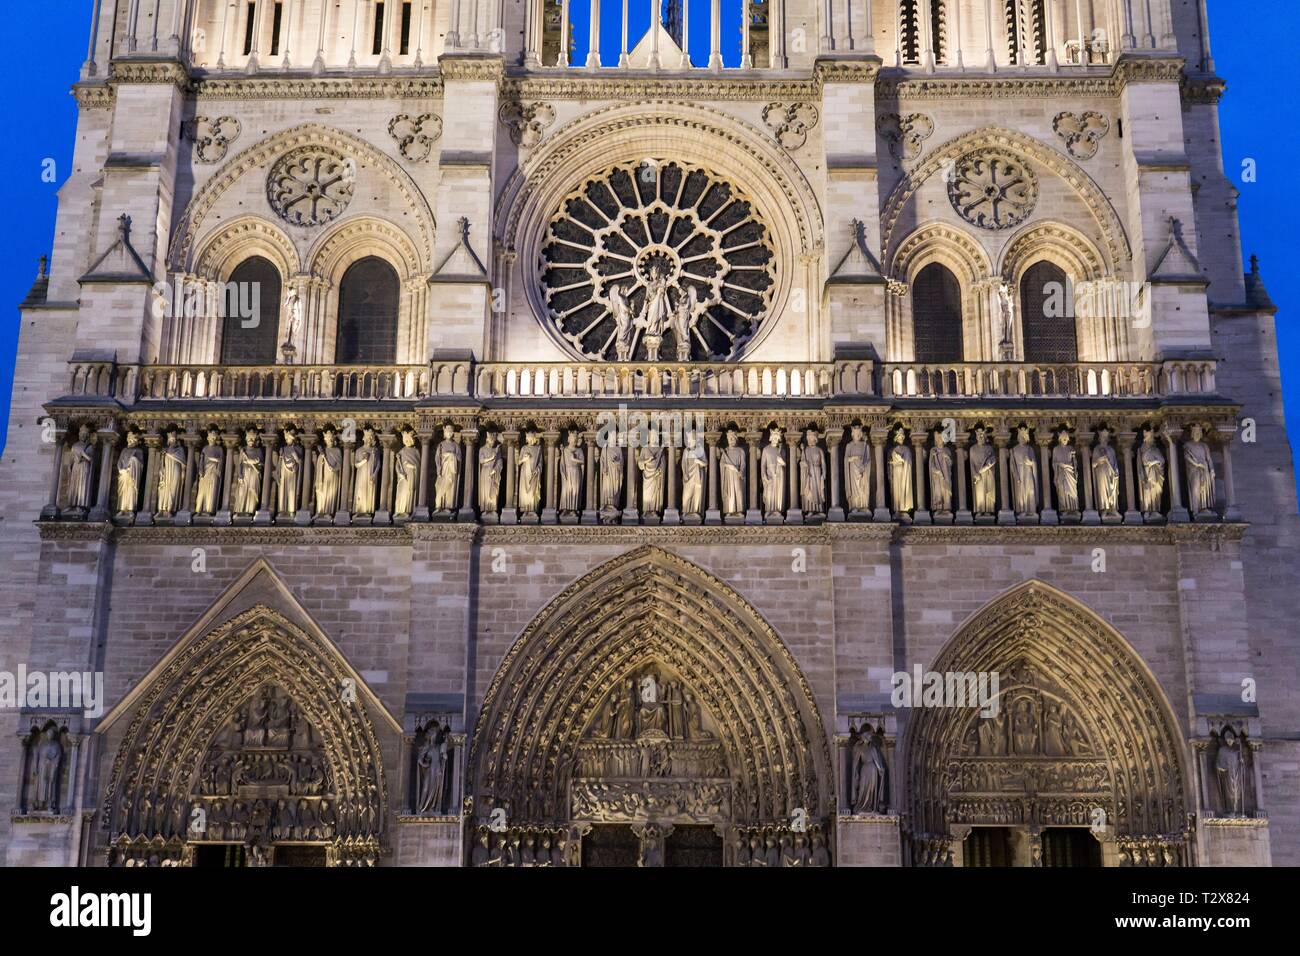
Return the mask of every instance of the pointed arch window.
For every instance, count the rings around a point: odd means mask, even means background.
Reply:
[[[400,283],[396,271],[383,259],[372,256],[358,260],[346,270],[340,284],[336,363],[341,364],[390,364],[396,361]]]
[[[266,258],[254,256],[243,261],[232,271],[224,289],[223,316],[221,346],[221,364],[226,365],[270,365],[276,362],[282,286],[279,270]]]
[[[1021,278],[1020,291],[1025,361],[1035,363],[1065,363],[1078,361],[1077,330],[1069,293],[1068,279],[1064,271],[1053,263],[1046,261],[1039,261],[1030,266]]]
[[[915,362],[959,362],[963,360],[962,296],[960,284],[955,275],[941,263],[930,263],[918,273],[912,285],[912,298]]]

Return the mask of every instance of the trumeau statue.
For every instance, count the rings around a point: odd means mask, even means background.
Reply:
[[[820,436],[816,428],[808,428],[806,435],[806,442],[800,462],[801,507],[805,515],[818,516],[824,515],[826,510],[825,503],[826,458],[825,453],[818,443]]]
[[[186,457],[185,450],[177,440],[177,432],[173,429],[166,432],[166,444],[159,457],[157,487],[157,514],[162,515],[172,515],[180,508],[186,469]]]
[[[1032,516],[1038,513],[1038,466],[1035,450],[1030,443],[1030,429],[1022,425],[1018,430],[1018,443],[1011,453],[1011,462],[1012,494],[1015,513],[1019,516]]]
[[[59,729],[51,722],[44,729],[34,736],[31,753],[31,764],[30,810],[52,812],[58,809],[59,797],[60,771],[64,754]]]
[[[888,809],[887,766],[883,749],[883,737],[866,723],[854,732],[850,755],[850,810],[854,815],[886,813]]]
[[[641,513],[646,514],[661,514],[664,509],[664,483],[666,474],[665,451],[659,440],[657,433],[651,431],[649,443],[640,448],[637,459],[637,466],[642,475],[641,486]]]
[[[1183,444],[1183,455],[1186,468],[1189,509],[1193,515],[1206,515],[1214,513],[1215,491],[1214,487],[1216,474],[1209,446],[1203,440],[1204,430],[1201,424],[1195,423],[1190,426],[1190,440]]]
[[[117,486],[116,509],[117,513],[133,513],[138,509],[144,468],[143,452],[139,445],[139,433],[129,430],[126,435],[126,444],[119,456],[117,464]]]
[[[436,473],[434,485],[434,508],[436,513],[446,515],[451,513],[456,507],[458,486],[460,479],[463,451],[460,443],[456,440],[454,425],[444,424],[442,431],[443,439],[436,448],[434,458]]]
[[[258,432],[250,427],[245,433],[245,443],[239,451],[238,467],[233,492],[232,507],[235,514],[252,514],[257,511],[260,502],[261,484],[264,462],[264,452],[258,441]]]
[[[559,500],[559,511],[563,514],[575,515],[583,510],[582,500],[583,482],[586,459],[585,451],[579,444],[581,433],[576,429],[570,429],[566,436],[566,443],[560,452],[559,473],[560,477]]]
[[[708,464],[707,454],[704,447],[699,441],[697,433],[692,430],[685,433],[685,447],[682,453],[682,498],[681,511],[683,515],[701,515],[704,508],[704,495]]]
[[[449,728],[433,721],[425,728],[421,745],[417,757],[417,794],[416,813],[422,815],[436,815],[444,813],[450,735]]]
[[[377,445],[374,429],[366,428],[363,432],[362,444],[354,450],[353,505],[353,512],[358,515],[371,515],[375,512],[378,493],[378,486],[382,462],[382,451]]]
[[[543,463],[539,433],[530,429],[526,434],[524,445],[518,451],[518,469],[517,485],[518,511],[524,514],[537,514],[541,509]]]
[[[91,505],[94,464],[93,440],[89,425],[80,425],[78,432],[78,439],[69,450],[69,475],[66,500],[68,509],[89,509]]]
[[[1058,445],[1053,450],[1051,458],[1052,475],[1056,491],[1059,511],[1063,513],[1079,512],[1079,481],[1078,458],[1075,448],[1071,443],[1071,437],[1068,429],[1062,428],[1058,434]]]
[[[1143,431],[1143,439],[1138,451],[1138,479],[1142,512],[1149,517],[1158,516],[1161,510],[1166,477],[1166,457],[1157,444],[1154,430],[1146,427]]]
[[[1110,432],[1104,427],[1097,432],[1098,443],[1092,454],[1092,466],[1095,489],[1095,502],[1097,511],[1104,516],[1118,517],[1120,476],[1117,457],[1114,449],[1109,443]]]
[[[871,451],[870,444],[865,440],[863,426],[855,424],[851,426],[850,439],[844,450],[845,495],[851,514],[866,514],[870,509],[871,488],[870,483]]]
[[[200,452],[197,469],[198,475],[195,492],[194,513],[204,515],[215,514],[219,506],[225,452],[219,442],[219,432],[215,429],[209,429],[207,433],[207,443]]]
[[[609,292],[610,307],[615,323],[615,350],[617,360],[621,362],[631,361],[635,333],[634,322],[626,292],[622,285],[615,285]]]
[[[996,499],[996,476],[997,454],[995,449],[987,443],[987,429],[978,426],[975,430],[975,444],[970,448],[969,456],[972,485],[972,500],[974,514],[993,514],[997,511]]]
[[[279,514],[292,514],[298,510],[300,498],[300,490],[303,459],[303,447],[297,443],[296,429],[288,426],[284,431],[284,443],[278,454],[277,485],[277,509]]]
[[[721,505],[724,516],[734,517],[743,515],[745,508],[745,484],[746,450],[739,445],[739,436],[736,429],[728,429],[726,436],[726,445],[719,452],[719,468],[721,492]]]
[[[624,478],[625,454],[623,449],[618,445],[615,437],[611,436],[607,445],[603,448],[598,448],[599,468],[600,507],[603,514],[610,516],[620,511],[620,500]]]
[[[1214,767],[1222,810],[1227,816],[1241,816],[1244,812],[1245,765],[1239,739],[1232,727],[1228,726],[1221,733],[1216,755]]]
[[[314,496],[315,514],[319,516],[329,516],[334,514],[339,508],[343,459],[343,450],[337,446],[337,436],[334,429],[328,427],[323,434],[323,447],[315,460]]]
[[[952,450],[946,445],[942,428],[934,431],[934,444],[929,456],[929,482],[931,511],[937,514],[950,514],[953,509],[953,474],[954,460]]]
[[[394,503],[392,513],[395,516],[409,516],[415,509],[421,457],[419,449],[415,447],[416,435],[410,428],[401,431],[402,446],[394,457],[393,470],[395,481]]]
[[[502,450],[498,442],[498,433],[494,430],[487,430],[483,447],[478,450],[478,473],[479,507],[484,514],[496,514],[499,509],[501,480],[504,470]]]
[[[893,439],[894,443],[889,452],[887,464],[893,508],[895,515],[907,514],[915,508],[914,489],[914,462],[912,450],[906,445],[906,435],[902,427],[894,431]]]
[[[787,464],[783,457],[781,448],[782,432],[780,428],[774,426],[769,432],[769,443],[762,451],[760,461],[764,514],[770,518],[780,517],[784,509]]]

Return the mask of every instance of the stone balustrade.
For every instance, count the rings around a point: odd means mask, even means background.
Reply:
[[[1153,363],[1061,363],[1057,364],[1007,363],[884,363],[881,391],[886,398],[1063,398],[1080,399],[1143,398],[1177,395],[1213,395],[1215,391],[1215,361],[1206,360]]]

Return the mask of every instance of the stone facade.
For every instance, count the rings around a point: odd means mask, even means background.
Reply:
[[[0,647],[8,674],[102,676],[102,706],[25,692],[0,711],[0,841],[9,864],[162,865],[1256,865],[1300,863],[1300,660],[1293,643],[1300,533],[1270,303],[1257,269],[1243,270],[1235,205],[1218,146],[1216,77],[1201,4],[855,0],[844,7],[792,0],[746,4],[739,67],[715,28],[707,61],[690,63],[668,29],[571,50],[560,3],[469,0],[357,3],[99,0],[77,95],[81,110],[73,174],[63,188],[52,259],[26,300],[0,498]],[[900,674],[997,676],[994,713],[895,699]]]

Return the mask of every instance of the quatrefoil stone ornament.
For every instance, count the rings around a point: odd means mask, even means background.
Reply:
[[[443,123],[440,117],[430,112],[416,116],[401,113],[391,120],[388,129],[390,134],[398,143],[398,150],[404,158],[413,162],[421,162],[429,157],[433,145],[442,135]]]
[[[319,226],[334,220],[346,209],[352,198],[356,179],[356,162],[323,147],[304,147],[289,152],[273,165],[268,178],[268,200],[273,210],[289,224],[299,226]]]
[[[1026,163],[1016,157],[994,150],[982,150],[962,156],[952,168],[948,183],[948,195],[954,210],[969,223],[983,229],[998,230],[1010,228],[1024,221],[1033,213],[1038,197],[1038,184],[1036,176]]]
[[[809,131],[818,123],[819,113],[814,105],[806,103],[793,103],[788,105],[772,103],[764,107],[762,115],[763,121],[772,131],[778,142],[784,147],[792,150],[801,148],[805,144]]]

